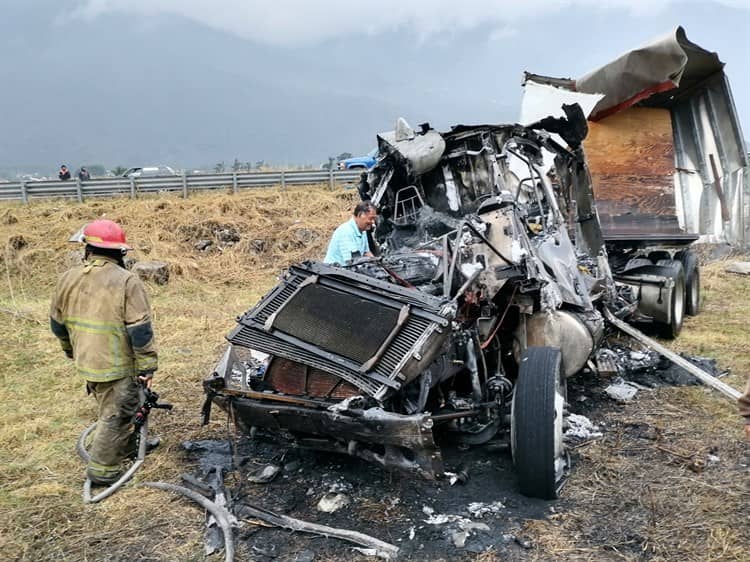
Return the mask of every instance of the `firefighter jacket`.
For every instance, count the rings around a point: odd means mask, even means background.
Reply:
[[[93,254],[87,262],[64,273],[59,281],[51,304],[50,317],[51,330],[60,341],[64,352],[74,359],[77,371],[87,381],[102,382],[151,373],[157,369],[157,355],[152,326],[150,303],[143,284],[137,276],[118,265],[114,259]]]

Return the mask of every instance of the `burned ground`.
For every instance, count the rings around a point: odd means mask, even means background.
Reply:
[[[346,219],[354,199],[351,192],[266,190],[242,195],[200,195],[185,201],[175,198],[93,202],[78,206],[59,202],[9,205],[0,212],[0,269],[5,279],[0,295],[2,373],[0,427],[0,552],[10,560],[203,560],[203,512],[192,503],[165,493],[131,486],[97,506],[81,505],[82,466],[74,452],[75,437],[94,420],[94,406],[46,327],[48,298],[72,248],[64,240],[85,222],[104,214],[125,224],[137,258],[168,261],[172,275],[167,286],[150,286],[161,353],[155,388],[177,408],[173,414],[154,413],[152,429],[163,438],[163,447],[149,457],[135,482],[159,480],[179,483],[181,473],[200,473],[197,453],[184,450],[183,441],[226,441],[235,437],[217,411],[209,427],[200,428],[201,382],[215,362],[234,319],[271,286],[281,266],[322,252],[331,229]],[[603,394],[609,380],[592,378],[581,388],[572,386],[572,411],[589,417],[602,428],[603,438],[580,443],[573,451],[575,464],[559,501],[545,502],[519,497],[508,451],[447,449],[447,468],[469,467],[467,484],[433,483],[381,469],[354,459],[304,451],[289,451],[281,462],[285,448],[260,442],[239,471],[227,475],[227,485],[249,501],[310,521],[359,530],[402,546],[406,560],[745,560],[750,537],[749,446],[742,441],[735,406],[704,387],[666,387],[640,391],[631,404],[617,404]],[[724,273],[725,263],[715,262],[703,270],[705,312],[687,320],[681,337],[668,345],[675,350],[716,358],[719,370],[731,369],[725,381],[740,389],[750,369],[750,344],[745,334],[750,315],[747,278]],[[346,543],[246,523],[240,533],[242,545],[237,560],[293,560],[305,551],[317,560],[366,560]],[[175,232],[177,227],[210,221],[237,228],[241,241],[216,252],[201,252]],[[478,530],[460,550],[444,533],[445,526],[427,525],[423,506],[489,525],[490,532]],[[332,514],[317,512],[316,503],[335,483],[348,482],[351,504]],[[280,463],[284,470],[268,485],[251,485],[244,476],[269,462]],[[471,502],[504,504],[500,512],[473,519],[465,510]],[[262,255],[253,250],[255,239],[268,241]],[[26,245],[17,249],[12,237],[22,235]],[[311,236],[296,237],[298,229],[309,229]]]
[[[612,379],[591,375],[572,380],[569,391],[572,412],[589,417],[603,436],[570,440],[573,470],[559,501],[532,500],[519,494],[510,452],[502,445],[465,448],[443,442],[446,470],[461,476],[453,486],[448,479],[431,482],[399,472],[390,472],[354,458],[286,447],[264,438],[249,440],[232,432],[230,439],[186,443],[187,458],[199,466],[194,474],[201,479],[218,465],[227,470],[236,513],[245,502],[301,519],[365,532],[399,546],[404,560],[515,560],[580,559],[671,560],[742,559],[741,522],[750,516],[748,477],[750,473],[750,447],[738,441],[726,443],[712,418],[712,408],[696,407],[706,390],[680,388],[673,383],[692,383],[687,374],[657,361],[656,368],[638,370],[626,379],[646,381],[654,388],[643,387],[631,403],[619,404],[604,392]],[[359,559],[344,542],[253,526],[240,536],[240,545],[256,560],[295,560],[301,551],[323,560]],[[315,507],[324,495],[332,493],[345,495],[347,504],[334,513],[322,513]],[[260,485],[248,480],[269,465],[282,469],[274,480]]]
[[[358,459],[308,450],[291,450],[260,440],[249,442],[243,437],[238,440],[193,442],[188,445],[192,450],[188,458],[197,460],[211,451],[223,450],[225,465],[232,465],[232,458],[241,465],[231,476],[235,511],[241,512],[240,504],[246,502],[297,518],[366,533],[401,547],[401,560],[472,560],[482,552],[491,551],[507,559],[520,559],[530,543],[523,535],[522,527],[524,520],[544,518],[549,512],[549,502],[526,499],[518,493],[511,460],[507,451],[486,449],[462,450],[449,446],[445,449],[447,467],[467,479],[452,486],[448,481],[429,481],[399,472],[391,472]],[[313,551],[319,560],[343,560],[357,558],[350,545],[337,540],[251,526],[239,539],[246,549],[258,558],[260,548],[271,549],[280,560],[293,560],[301,550]],[[335,513],[321,513],[315,506],[327,494],[342,494],[348,503]],[[272,482],[265,484],[248,483],[248,474],[257,473],[270,464],[282,467],[280,474]],[[440,518],[453,519],[444,524],[429,524]],[[467,536],[462,536],[462,527],[468,529]],[[206,469],[196,471],[199,477]]]

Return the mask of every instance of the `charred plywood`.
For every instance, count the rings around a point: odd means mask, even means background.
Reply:
[[[653,233],[654,228],[663,233],[679,231],[675,206],[674,183],[674,150],[671,118],[669,109],[633,107],[596,122],[589,122],[589,134],[584,143],[598,207],[605,235],[634,234],[640,231]]]

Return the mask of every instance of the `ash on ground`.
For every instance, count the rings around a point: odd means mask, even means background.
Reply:
[[[499,442],[469,448],[449,443],[441,443],[447,475],[443,480],[430,481],[413,474],[388,470],[356,458],[292,447],[261,436],[251,439],[234,432],[228,440],[185,442],[187,458],[197,470],[184,481],[209,490],[226,490],[226,504],[241,520],[244,503],[309,522],[365,533],[400,547],[399,560],[474,560],[479,553],[491,552],[500,559],[513,561],[534,558],[536,546],[523,535],[526,520],[543,519],[571,508],[563,490],[562,499],[552,502],[524,497],[519,492],[511,455],[506,444]],[[368,560],[367,551],[345,541],[244,522],[235,535],[240,552],[244,549],[253,561]],[[614,379],[592,372],[568,379],[570,411],[565,439],[570,447],[574,470],[578,459],[577,446],[601,438],[608,430],[608,413],[619,406],[607,398],[605,389]],[[691,375],[648,350],[634,350],[618,344],[607,348],[623,379],[641,388],[696,383]],[[210,527],[206,533],[206,553],[220,551],[222,534]],[[701,367],[717,375],[716,362],[702,358],[687,358]]]
[[[415,475],[389,471],[356,458],[308,450],[285,447],[261,438],[236,437],[230,440],[185,442],[184,447],[190,461],[198,469],[187,478],[207,488],[215,486],[217,471],[224,474],[228,507],[240,518],[244,503],[313,523],[362,532],[400,547],[399,560],[474,559],[478,553],[493,551],[506,560],[521,560],[532,545],[522,532],[523,522],[528,519],[541,519],[550,514],[556,503],[526,498],[518,493],[515,473],[507,446],[464,448],[448,445],[442,447],[448,471],[469,475],[451,485],[449,479],[429,481]],[[353,549],[356,545],[339,540],[244,523],[236,533],[236,543],[256,560],[294,561],[301,557],[311,560],[366,560],[369,556]],[[270,466],[279,467],[279,474],[262,485],[251,481]],[[209,532],[205,538],[215,552],[220,547],[221,533]]]

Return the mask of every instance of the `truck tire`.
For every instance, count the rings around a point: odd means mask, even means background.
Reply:
[[[679,260],[682,264],[685,277],[685,314],[691,316],[695,316],[699,314],[701,305],[700,282],[700,275],[698,258],[695,252],[691,250],[686,250],[677,253],[675,259]]]
[[[563,443],[563,418],[565,382],[561,365],[561,351],[556,347],[531,347],[526,350],[520,362],[518,379],[514,390],[511,415],[511,447],[521,493],[526,496],[549,500],[557,498],[567,466]]]
[[[660,274],[670,277],[674,280],[674,287],[668,305],[670,310],[669,314],[670,322],[657,325],[658,334],[665,339],[673,339],[677,337],[681,331],[684,318],[685,308],[685,277],[681,261],[676,260],[664,260],[658,267],[663,270]]]

